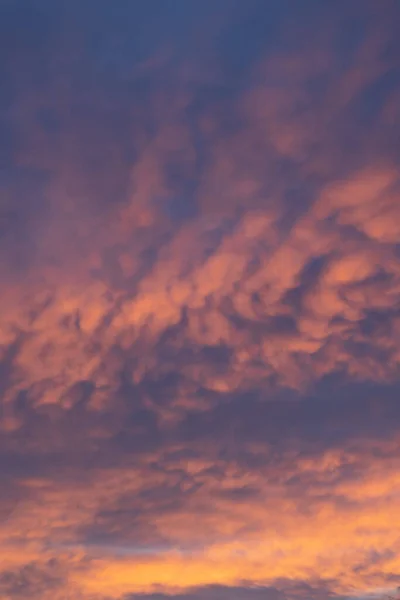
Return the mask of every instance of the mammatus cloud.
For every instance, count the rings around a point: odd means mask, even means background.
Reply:
[[[54,10],[54,4],[31,8],[25,2],[0,4],[8,50],[1,73],[4,83],[1,153],[0,438],[0,596],[5,599],[76,600],[281,600],[362,597],[394,591],[400,582],[399,512],[400,212],[398,91],[400,56],[396,34],[399,11],[396,2],[337,4],[305,2],[301,14],[293,2],[222,2],[196,7],[180,2],[146,8],[123,3],[112,13],[107,3]]]

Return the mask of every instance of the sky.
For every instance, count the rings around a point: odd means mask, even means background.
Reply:
[[[364,600],[396,595],[400,585],[400,174],[400,1],[387,0],[0,0],[0,600]]]

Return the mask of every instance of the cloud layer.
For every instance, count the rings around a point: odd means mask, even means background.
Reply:
[[[292,1],[120,2],[113,10],[108,2],[30,3],[24,0],[0,2],[0,32],[6,51],[0,65],[0,399],[0,594],[3,599],[78,600],[326,600],[393,592],[400,583],[400,376],[400,244],[399,115],[400,51],[397,33],[400,11],[397,1],[359,2]]]

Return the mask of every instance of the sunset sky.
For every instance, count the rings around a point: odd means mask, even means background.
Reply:
[[[335,600],[397,597],[400,575],[400,0],[0,0],[0,600]]]

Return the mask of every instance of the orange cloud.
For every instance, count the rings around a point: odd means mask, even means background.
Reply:
[[[11,190],[0,197],[5,226],[0,303],[0,553],[0,595],[7,600],[29,597],[42,600],[125,600],[153,594],[204,594],[211,599],[217,585],[241,592],[259,585],[278,600],[307,597],[309,585],[320,598],[366,594],[395,587],[400,577],[399,465],[400,203],[396,147],[386,128],[396,125],[395,92],[371,115],[363,104],[396,68],[396,60],[385,44],[396,37],[384,14],[366,2],[367,35],[348,55],[345,68],[334,43],[341,24],[353,34],[352,8],[336,19],[329,11],[317,28],[312,17],[303,28],[283,27],[284,50],[261,51],[233,85],[217,37],[227,35],[218,18],[219,35],[207,34],[214,67],[209,71],[189,55],[176,65],[174,51],[139,61],[135,69],[121,66],[124,76],[106,71],[115,49],[93,59],[57,48],[69,36],[58,38],[48,76],[30,84],[22,67],[12,76],[18,91],[9,116],[19,132]],[[257,7],[235,8],[233,20]],[[242,47],[232,23],[233,49]],[[191,79],[186,70],[192,59],[197,75]]]

